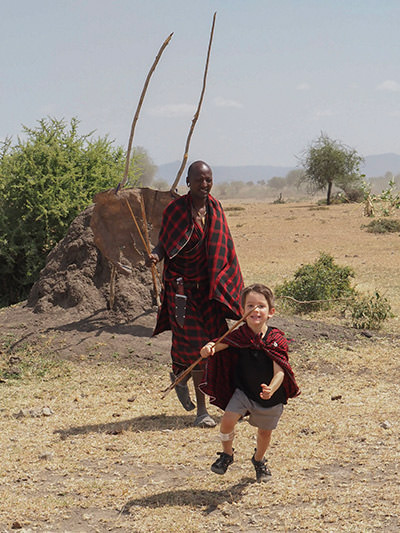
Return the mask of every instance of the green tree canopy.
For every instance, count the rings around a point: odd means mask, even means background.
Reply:
[[[307,182],[312,192],[327,189],[327,205],[330,205],[332,188],[334,184],[346,193],[362,184],[362,176],[359,172],[359,166],[363,159],[355,150],[344,145],[338,141],[330,139],[326,134],[321,133],[320,137],[311,144],[301,160],[304,170],[304,175],[301,179],[302,182]]]
[[[153,162],[145,148],[141,146],[133,148],[133,154],[131,160],[131,165],[135,172],[135,178],[140,186],[147,187],[152,185],[157,170],[157,166]]]
[[[79,121],[75,118],[68,124],[63,120],[48,118],[39,121],[36,128],[23,127],[24,136],[13,145],[10,138],[5,141],[0,152],[0,305],[8,305],[24,299],[45,263],[46,256],[58,241],[64,237],[71,222],[82,210],[92,203],[93,196],[98,192],[116,186],[122,178],[125,160],[124,149],[116,146],[107,138],[93,138],[93,132],[84,136],[78,133]],[[138,171],[131,165],[130,182],[135,183]]]

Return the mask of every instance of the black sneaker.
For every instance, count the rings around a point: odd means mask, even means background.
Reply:
[[[230,455],[224,452],[218,452],[216,453],[220,456],[211,466],[211,470],[215,473],[223,475],[226,471],[229,465],[233,463],[233,455],[234,454]]]
[[[253,456],[251,460],[256,472],[256,478],[257,482],[263,482],[268,481],[271,475],[271,472],[268,467],[266,459],[264,458],[260,461],[256,461],[253,454]]]

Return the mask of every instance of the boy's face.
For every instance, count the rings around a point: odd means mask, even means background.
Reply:
[[[250,291],[247,295],[244,304],[244,308],[242,308],[242,314],[246,313],[253,308],[255,310],[250,313],[246,320],[248,326],[252,329],[257,329],[264,325],[275,313],[275,308],[270,308],[267,300],[264,295],[253,291]],[[257,309],[254,308],[257,306]]]

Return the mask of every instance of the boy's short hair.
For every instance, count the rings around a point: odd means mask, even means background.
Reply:
[[[274,298],[274,294],[270,288],[260,283],[257,283],[246,287],[242,290],[241,297],[241,301],[242,307],[244,307],[247,295],[251,292],[255,292],[263,295],[266,299],[268,303],[270,309],[275,307]]]

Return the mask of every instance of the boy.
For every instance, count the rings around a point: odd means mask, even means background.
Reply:
[[[297,396],[300,392],[288,361],[287,342],[282,332],[275,328],[268,327],[267,322],[275,313],[273,292],[263,284],[255,284],[243,289],[241,300],[241,310],[243,315],[250,312],[246,319],[246,323],[226,337],[222,343],[209,342],[200,350],[200,355],[205,358],[229,347],[233,348],[237,358],[234,373],[234,391],[227,405],[223,407],[224,401],[214,397],[214,403],[225,409],[221,422],[220,433],[223,451],[217,453],[220,457],[211,465],[211,470],[218,474],[224,474],[233,460],[233,448],[234,428],[239,419],[250,413],[249,423],[258,428],[256,450],[251,460],[255,468],[257,482],[266,481],[272,475],[263,457],[270,443],[272,431],[276,427],[288,398]],[[219,387],[214,382],[214,390],[205,384],[204,392],[217,395]],[[228,358],[232,361],[232,355]],[[214,362],[214,358],[208,362]]]

